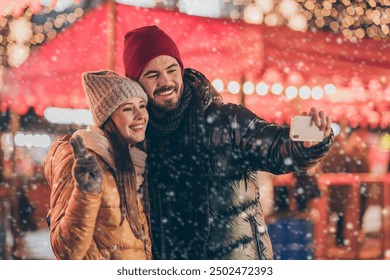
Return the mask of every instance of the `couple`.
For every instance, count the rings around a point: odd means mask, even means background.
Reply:
[[[221,97],[201,73],[192,69],[184,69],[178,48],[170,37],[156,26],[146,26],[126,33],[123,57],[127,79],[111,71],[88,72],[83,75],[83,83],[93,116],[94,126],[75,132],[71,139],[67,137],[53,144],[45,164],[45,173],[52,190],[49,215],[52,247],[57,258],[62,259],[273,259],[273,253],[260,202],[256,171],[265,171],[277,174],[306,170],[322,160],[327,153],[333,141],[333,134],[330,128],[331,119],[322,112],[310,111],[313,121],[324,133],[324,140],[318,143],[308,142],[294,142],[289,139],[289,128],[268,123],[240,105],[223,104]]]

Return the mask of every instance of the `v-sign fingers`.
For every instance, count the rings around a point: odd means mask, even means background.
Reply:
[[[77,158],[82,158],[86,157],[87,153],[87,151],[84,145],[82,138],[78,135],[74,136],[76,137],[70,139],[70,142],[73,149],[74,156],[77,160]]]

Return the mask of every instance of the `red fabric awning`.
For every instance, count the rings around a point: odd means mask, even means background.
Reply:
[[[301,100],[297,98],[291,101],[283,94],[277,96],[269,93],[265,96],[249,95],[245,97],[245,105],[259,115],[271,121],[288,122],[292,114],[302,110],[308,110],[311,105],[329,111],[338,119],[344,117],[351,118],[352,122],[368,125],[374,124],[384,126],[390,124],[390,54],[390,42],[365,39],[356,43],[348,41],[341,36],[323,32],[296,32],[284,27],[273,28],[262,25],[253,25],[226,20],[202,18],[164,10],[139,8],[116,3],[115,40],[115,70],[123,75],[122,56],[123,37],[128,30],[146,25],[156,24],[168,33],[175,41],[180,49],[185,67],[192,67],[204,73],[211,80],[219,78],[226,84],[233,80],[240,82],[244,79],[255,84],[262,80],[281,83],[285,86],[290,85],[292,74],[300,77],[297,87],[304,83],[310,86],[321,85],[332,82],[338,87],[339,93],[333,96],[325,96],[320,100]],[[81,83],[81,74],[87,71],[107,68],[107,26],[108,10],[106,4],[89,13],[81,20],[35,51],[21,67],[5,71],[4,80],[2,110],[12,106],[22,115],[30,105],[41,115],[47,106],[82,108],[88,107]],[[233,95],[224,92],[224,101],[238,103],[241,99],[239,95]]]
[[[87,104],[81,83],[81,74],[86,71],[108,68],[106,61],[107,45],[107,5],[103,5],[88,14],[80,21],[34,52],[22,66],[6,71],[4,81],[2,111],[7,107],[15,107],[21,114],[25,112],[28,106],[33,106],[40,115],[47,106],[87,108]],[[116,27],[115,70],[122,74],[124,73],[122,58],[123,37],[128,30],[145,25],[157,24],[173,37],[180,48],[185,67],[193,67],[213,77],[220,77],[227,80],[240,78],[249,65],[258,72],[262,67],[264,53],[263,48],[262,35],[255,26],[251,26],[241,23],[235,24],[225,21],[194,17],[162,10],[144,9],[118,4],[116,4]]]

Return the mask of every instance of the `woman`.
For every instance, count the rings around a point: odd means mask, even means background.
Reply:
[[[52,145],[45,163],[45,175],[52,190],[48,219],[50,226],[50,236],[52,249],[58,259],[151,259],[151,244],[147,216],[148,208],[146,188],[143,183],[146,154],[135,145],[144,140],[146,127],[149,117],[146,108],[147,96],[139,84],[112,71],[84,72],[82,79],[92,114],[94,123],[85,130],[76,131],[71,138],[66,137]]]

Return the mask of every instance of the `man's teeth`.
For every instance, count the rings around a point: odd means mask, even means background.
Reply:
[[[174,91],[172,90],[168,90],[170,91],[165,91],[158,94],[158,95],[163,96],[165,96],[170,94]]]

